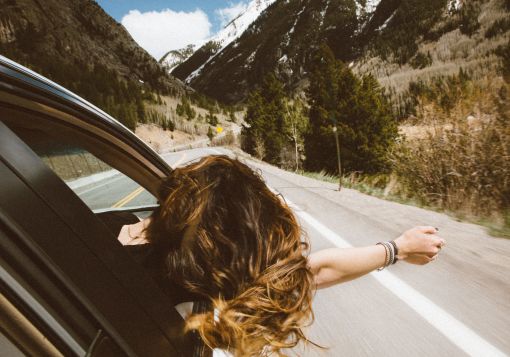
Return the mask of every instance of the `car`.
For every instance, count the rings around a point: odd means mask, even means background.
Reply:
[[[131,212],[141,218],[146,217],[158,206],[158,188],[162,179],[172,172],[172,168],[154,151],[114,118],[73,93],[30,70],[0,55],[0,251],[0,282],[1,286],[0,309],[0,355],[95,356],[192,356],[200,346],[195,335],[184,333],[184,321],[170,300],[151,278],[126,252],[99,215],[105,212]]]

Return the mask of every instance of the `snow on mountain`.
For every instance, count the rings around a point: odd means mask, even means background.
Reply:
[[[374,12],[381,1],[382,0],[373,0],[359,1],[360,0],[356,1],[356,11],[358,18],[364,14],[369,15],[373,13]]]
[[[183,62],[186,58],[182,58],[184,57],[179,53],[175,51],[171,51],[164,55],[160,61],[161,64],[166,68],[169,73],[177,66]]]
[[[244,31],[253,23],[266,8],[277,0],[252,0],[241,13],[232,20],[222,29],[218,33],[208,40],[215,42],[220,46],[216,53],[212,56],[196,70],[191,73],[185,80],[188,83],[194,78],[199,75],[204,66],[214,58],[216,54],[220,53],[225,48],[234,41],[241,36]]]
[[[179,65],[189,58],[194,52],[195,45],[191,44],[183,48],[176,50],[172,50],[163,55],[159,61],[167,70],[170,74],[172,70]]]
[[[266,8],[277,0],[252,0],[247,6],[245,10],[243,11],[212,38],[210,40],[217,42],[221,44],[221,49],[217,52],[219,52],[237,38],[248,28],[251,23],[253,23]]]
[[[463,0],[449,0],[447,8],[450,10],[455,11],[460,10],[463,4]]]

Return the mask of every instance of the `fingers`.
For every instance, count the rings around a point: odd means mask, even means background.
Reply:
[[[424,239],[429,240],[431,245],[436,247],[440,249],[447,243],[444,239],[437,235],[438,231],[438,229],[434,227],[430,226],[418,226],[420,227],[416,227],[416,228],[420,234],[419,235],[421,239]]]
[[[424,265],[429,263],[435,260],[437,256],[438,255],[429,256],[422,254],[414,254],[405,259],[405,261],[411,264],[420,265]]]
[[[438,236],[433,236],[435,237],[429,237],[430,240],[433,245],[438,247],[441,248],[445,245],[446,241],[442,238]]]
[[[436,234],[438,231],[438,229],[434,227],[430,226],[419,226],[415,228],[422,232],[420,233],[427,234]]]

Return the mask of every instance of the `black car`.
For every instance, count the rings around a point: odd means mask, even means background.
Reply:
[[[130,211],[141,218],[148,216],[157,206],[157,192],[161,179],[173,170],[163,159],[120,123],[99,109],[67,90],[39,75],[5,58],[0,56],[0,283],[0,355],[69,356],[191,356],[196,346],[194,337],[183,333],[184,322],[169,299],[145,271],[137,266],[98,215],[110,211]]]

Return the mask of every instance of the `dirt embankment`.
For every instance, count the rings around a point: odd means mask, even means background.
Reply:
[[[150,146],[158,153],[168,151],[174,147],[194,142],[200,140],[208,139],[206,135],[189,134],[185,132],[177,130],[172,131],[164,130],[160,127],[154,124],[141,124],[135,129],[135,134]]]

